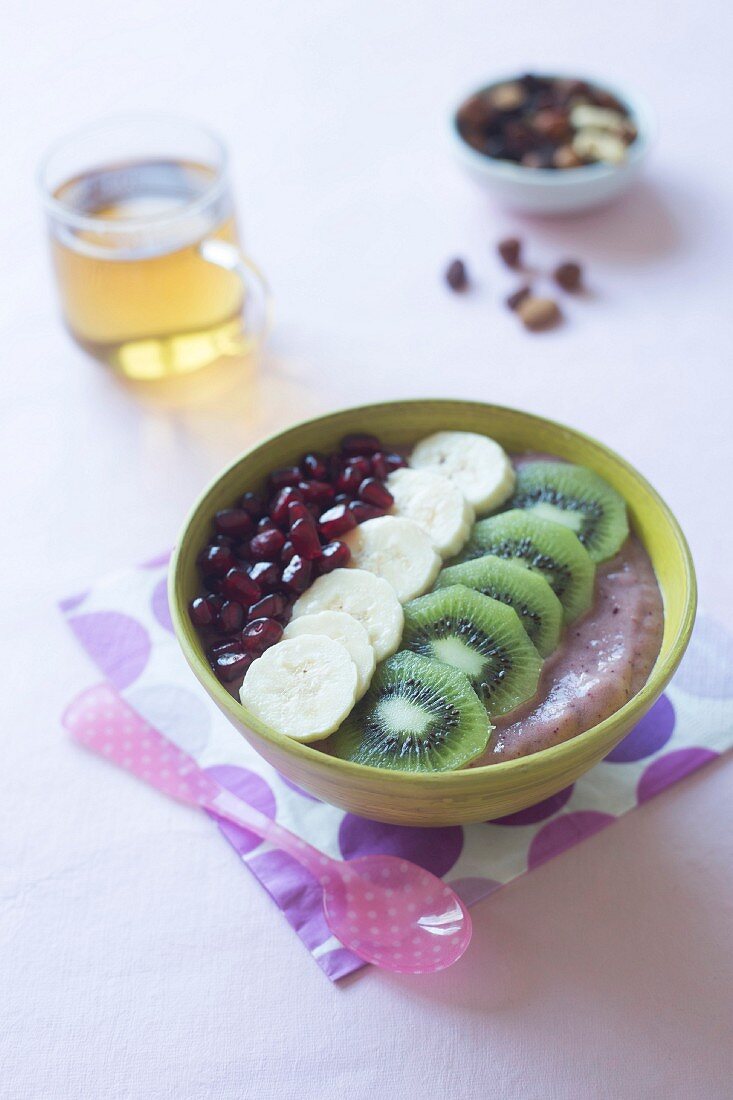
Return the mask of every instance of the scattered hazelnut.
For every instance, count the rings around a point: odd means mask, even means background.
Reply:
[[[518,268],[521,264],[521,252],[522,248],[521,241],[517,238],[506,238],[499,242],[497,247],[500,257],[507,266],[514,269]]]
[[[453,290],[458,292],[463,291],[468,287],[468,278],[466,268],[464,262],[460,259],[455,259],[449,265],[445,273],[445,279],[449,287]]]
[[[524,284],[513,293],[506,298],[506,305],[511,310],[516,310],[523,301],[531,295],[531,288],[528,284]]]
[[[546,330],[558,324],[561,319],[560,309],[554,300],[546,298],[534,297],[530,295],[524,298],[517,307],[517,311],[526,329],[533,332]]]
[[[590,128],[618,134],[623,134],[627,119],[623,115],[615,111],[591,105],[577,105],[572,108],[569,115],[571,126],[577,130],[581,130]]]
[[[571,292],[576,291],[581,287],[582,281],[582,269],[580,265],[573,261],[565,261],[557,266],[553,272],[553,276],[558,285],[563,289]]]

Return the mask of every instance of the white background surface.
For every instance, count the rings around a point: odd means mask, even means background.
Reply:
[[[194,494],[222,464],[262,434],[303,414],[358,400],[416,394],[467,396],[525,407],[595,434],[637,464],[673,506],[691,539],[706,603],[730,622],[733,602],[730,544],[731,397],[730,228],[730,8],[719,0],[591,5],[576,0],[505,7],[469,2],[159,2],[36,4],[7,0],[0,16],[0,100],[3,104],[0,444],[2,448],[4,747],[0,784],[0,1092],[14,1100],[44,1098],[354,1097],[553,1098],[721,1097],[730,1095],[733,914],[731,764],[720,762],[477,907],[472,952],[453,970],[426,980],[366,972],[334,989],[207,821],[165,801],[66,745],[58,720],[63,705],[90,674],[50,605],[101,573],[149,557],[170,544]],[[220,377],[179,392],[126,390],[75,349],[59,326],[32,177],[40,153],[57,135],[107,112],[139,107],[173,109],[216,125],[231,146],[235,187],[247,243],[273,282],[278,320],[269,362],[258,381],[229,388]],[[521,222],[493,210],[450,163],[444,114],[464,89],[514,65],[589,71],[634,84],[657,105],[663,131],[645,182],[614,208],[573,221]],[[591,298],[567,304],[568,324],[555,334],[530,338],[499,303],[514,282],[493,259],[492,244],[508,228],[519,229],[538,264],[574,255],[587,262]],[[460,253],[477,276],[474,294],[456,299],[441,285],[441,268]]]

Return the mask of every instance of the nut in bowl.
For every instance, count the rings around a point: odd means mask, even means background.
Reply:
[[[569,785],[611,751],[658,698],[687,647],[697,602],[694,570],[683,534],[666,506],[639,473],[601,444],[558,424],[512,409],[452,400],[414,400],[348,409],[294,426],[256,446],[221,474],[199,499],[185,524],[170,570],[170,600],[176,635],[197,678],[233,725],[282,775],[322,799],[361,816],[398,824],[431,826],[489,820],[530,806]],[[547,718],[555,682],[575,683],[584,652],[625,638],[626,654],[602,686],[605,711],[565,706],[563,741]],[[260,535],[272,529],[280,553],[279,564],[260,558]],[[299,519],[319,537],[299,535],[304,557],[286,546]],[[361,440],[371,453],[344,454],[344,437]],[[313,480],[321,485],[305,519],[301,504]],[[248,535],[245,547],[218,531],[238,527]],[[251,507],[251,526],[237,512],[236,501]],[[406,546],[404,561],[395,574],[394,561]],[[291,488],[285,511],[281,494]]]
[[[600,81],[573,76],[545,74],[501,77],[465,96],[451,115],[450,130],[456,157],[470,176],[502,204],[520,212],[543,214],[573,213],[603,204],[622,194],[637,177],[648,152],[654,129],[650,108],[640,96]]]

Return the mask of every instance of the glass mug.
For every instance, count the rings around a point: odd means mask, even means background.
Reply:
[[[228,184],[226,150],[218,138],[193,123],[167,116],[143,115],[100,122],[63,140],[49,152],[39,171],[56,277],[66,324],[79,346],[130,379],[151,380],[191,373],[224,356],[247,355],[263,340],[269,325],[269,293],[263,276],[240,249],[232,199]]]

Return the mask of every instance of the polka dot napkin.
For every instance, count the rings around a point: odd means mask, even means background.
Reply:
[[[283,778],[236,734],[192,676],[174,638],[166,600],[167,555],[103,580],[88,591],[59,605],[73,632],[113,692],[210,771],[220,783],[330,855],[345,858],[378,852],[405,856],[447,880],[470,905],[599,830],[733,745],[733,637],[713,620],[700,615],[685,661],[664,695],[622,743],[600,764],[575,784],[538,805],[487,824],[426,829],[391,826],[361,819],[318,801]],[[223,823],[217,827],[268,892],[328,978],[339,979],[365,964],[332,937],[322,917],[320,889],[311,876],[291,859],[234,825]]]

